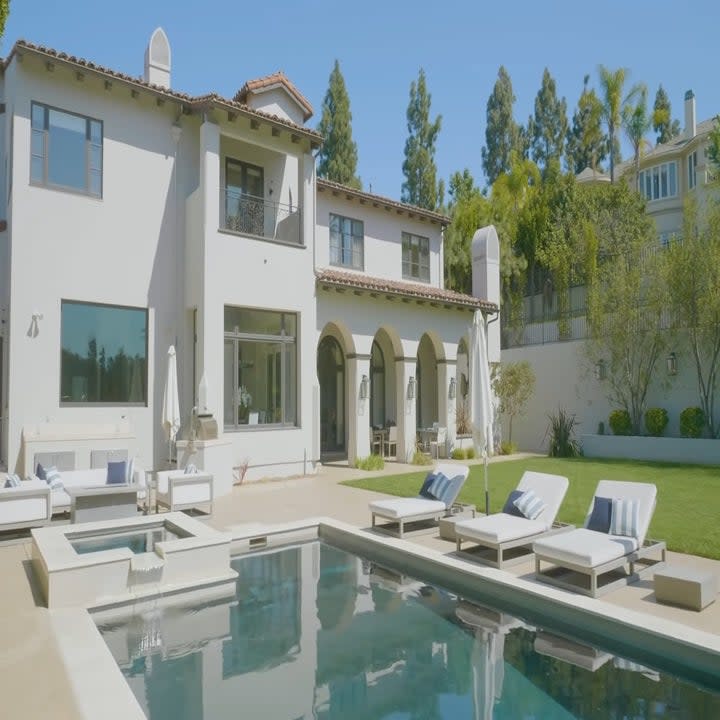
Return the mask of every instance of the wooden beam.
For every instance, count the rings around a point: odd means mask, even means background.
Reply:
[[[297,144],[300,142],[300,136],[297,135],[292,133],[291,138],[292,143]]]
[[[164,97],[157,97],[156,100],[156,104],[158,107],[162,107],[165,103],[166,101]]]
[[[273,137],[278,137],[282,134],[281,133],[280,129],[276,127],[272,127],[271,133]]]
[[[251,129],[254,130],[259,130],[260,128],[260,123],[259,121],[255,119],[251,119],[250,124]]]
[[[139,96],[139,91],[136,89],[131,89],[131,97],[135,99],[137,99]]]
[[[227,113],[227,119],[230,123],[231,122],[235,121],[237,117],[237,113],[229,111]]]
[[[55,63],[51,61],[47,61],[45,64],[46,70],[49,72],[54,72],[55,67]]]
[[[79,71],[77,71],[75,75],[76,76],[76,80],[80,82],[83,82],[85,78],[85,74],[83,72]]]

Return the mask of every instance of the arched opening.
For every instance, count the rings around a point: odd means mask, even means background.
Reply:
[[[457,435],[466,435],[470,433],[469,402],[469,360],[468,347],[465,338],[462,338],[458,344],[456,363],[456,393],[455,397],[456,409],[456,431]]]
[[[416,420],[417,428],[430,428],[438,423],[438,385],[437,356],[433,342],[428,335],[424,333],[418,347],[416,366]]]
[[[317,372],[320,390],[320,443],[321,457],[330,455],[335,456],[341,456],[347,453],[346,427],[345,368],[345,357],[339,342],[333,335],[327,335],[319,342],[317,360]]]
[[[375,339],[372,344],[370,367],[371,379],[370,409],[371,423],[374,428],[380,428],[385,426],[387,420],[386,411],[386,376],[385,359],[383,351],[378,342]]]

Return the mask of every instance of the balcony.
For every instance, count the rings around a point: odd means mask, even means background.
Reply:
[[[221,229],[231,232],[296,245],[302,245],[301,222],[301,211],[298,207],[239,192],[235,189],[223,188],[221,192],[221,211],[220,215]]]

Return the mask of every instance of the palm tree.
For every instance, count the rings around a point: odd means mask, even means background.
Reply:
[[[625,68],[620,68],[614,71],[608,69],[603,64],[598,68],[603,106],[603,116],[607,125],[608,133],[610,157],[610,172],[611,182],[614,182],[615,134],[622,121],[623,91],[625,83],[629,74],[629,70]]]
[[[640,190],[639,183],[640,159],[643,148],[649,144],[645,136],[652,126],[653,116],[648,112],[647,99],[647,87],[643,84],[639,84],[632,89],[622,108],[622,126],[633,147],[636,189]]]

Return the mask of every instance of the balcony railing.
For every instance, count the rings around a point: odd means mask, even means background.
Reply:
[[[221,193],[221,228],[229,231],[298,245],[302,244],[300,207],[293,206],[238,192],[225,187]]]

